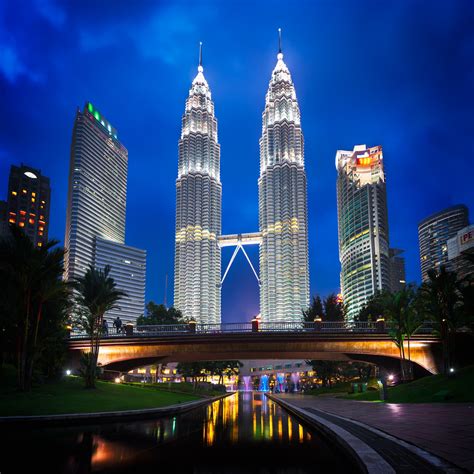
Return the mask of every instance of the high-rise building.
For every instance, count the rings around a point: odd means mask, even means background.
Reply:
[[[8,216],[7,208],[8,210],[7,202],[2,200],[0,200],[0,239],[2,239],[8,236],[9,230],[8,231],[9,227],[8,219],[7,214]]]
[[[400,291],[406,286],[405,262],[405,258],[401,256],[403,254],[404,250],[393,248],[389,248],[390,264],[390,292],[396,292]]]
[[[95,238],[95,261],[94,263],[96,268],[103,268],[107,265],[111,266],[110,274],[119,288],[127,294],[117,303],[117,307],[111,310],[107,314],[107,318],[114,319],[118,316],[125,321],[132,321],[144,313],[146,270],[146,251],[132,247],[116,242],[98,237]]]
[[[72,280],[85,274],[89,266],[100,268],[111,265],[111,275],[119,288],[127,293],[128,297],[121,299],[119,303],[121,310],[107,313],[108,319],[117,314],[123,319],[133,320],[143,314],[145,303],[145,283],[146,255],[145,251],[125,246],[125,229],[128,152],[118,139],[117,131],[91,103],[86,103],[83,111],[77,111],[74,125],[71,150],[68,199],[66,225],[65,245],[67,252],[65,263],[65,280]]]
[[[259,226],[262,237],[260,248],[260,307],[262,321],[301,321],[302,310],[309,306],[308,231],[306,176],[304,164],[304,141],[301,126],[300,112],[294,85],[280,48],[265,98],[265,108],[262,115],[262,134],[260,141],[259,212]]]
[[[69,280],[84,275],[88,267],[94,264],[95,238],[97,236],[120,243],[124,243],[125,235],[125,224],[128,154],[127,150],[117,138],[117,132],[91,103],[87,103],[83,111],[77,110],[73,132],[71,150],[65,244],[68,252],[65,264],[65,279]]]
[[[451,271],[455,271],[459,280],[461,280],[469,276],[474,275],[474,225],[470,225],[457,232],[456,236],[451,238],[447,241],[448,253],[448,266]]]
[[[338,172],[337,185],[339,256],[341,267],[340,282],[343,299],[348,306],[348,320],[352,320],[357,316],[369,297],[379,290],[390,290],[390,265],[388,219],[382,146],[368,148],[364,145],[358,145],[351,151],[336,151],[336,167]]]
[[[48,235],[50,208],[50,199],[51,191],[49,178],[42,175],[40,170],[21,164],[21,166],[11,166],[8,187],[8,194],[6,202],[3,206],[5,215],[4,218],[7,224],[12,224],[22,228],[26,235],[30,237],[34,245],[41,246],[48,240]],[[8,232],[3,225],[3,233]]]
[[[455,205],[434,214],[422,220],[418,225],[418,230],[420,257],[421,272],[423,281],[429,280],[428,273],[429,269],[434,269],[438,271],[441,266],[445,266],[449,268],[447,243],[450,238],[455,237],[458,231],[468,226],[468,210],[466,206],[462,205]]]
[[[221,211],[222,189],[220,179],[220,147],[217,134],[217,124],[210,88],[203,74],[203,68],[200,54],[198,72],[192,83],[186,102],[179,145],[178,175],[176,183],[176,222],[175,253],[174,304],[186,317],[201,323],[221,323],[221,290],[220,286],[221,270],[221,255],[217,239],[221,232]]]

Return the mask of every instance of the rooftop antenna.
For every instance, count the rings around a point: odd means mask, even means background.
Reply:
[[[279,42],[279,54],[283,53],[282,52],[282,43],[281,28],[278,28]]]
[[[202,42],[200,42],[199,45],[199,63],[198,70],[202,71],[203,70],[202,63]]]

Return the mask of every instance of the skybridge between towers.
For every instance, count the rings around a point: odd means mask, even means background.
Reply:
[[[245,257],[248,262],[257,281],[260,287],[261,281],[244,247],[247,245],[260,245],[262,242],[262,236],[261,232],[251,232],[253,233],[236,234],[222,235],[218,237],[218,244],[220,248],[227,247],[235,247],[235,249],[224,273],[222,277],[220,285],[222,285],[239,251],[242,250]]]

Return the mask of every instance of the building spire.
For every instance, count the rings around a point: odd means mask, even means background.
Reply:
[[[202,62],[202,42],[200,42],[199,45],[199,60],[198,71],[201,72],[203,71]]]
[[[282,54],[282,43],[281,28],[278,28],[279,42],[279,54]]]

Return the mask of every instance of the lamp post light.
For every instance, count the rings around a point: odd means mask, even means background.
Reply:
[[[385,319],[381,316],[380,315],[376,321],[376,329],[378,333],[385,333]]]
[[[252,324],[252,332],[258,332],[259,330],[260,314],[253,318],[251,322]]]
[[[315,331],[321,331],[322,327],[322,320],[321,316],[317,316],[314,320],[314,327]]]

